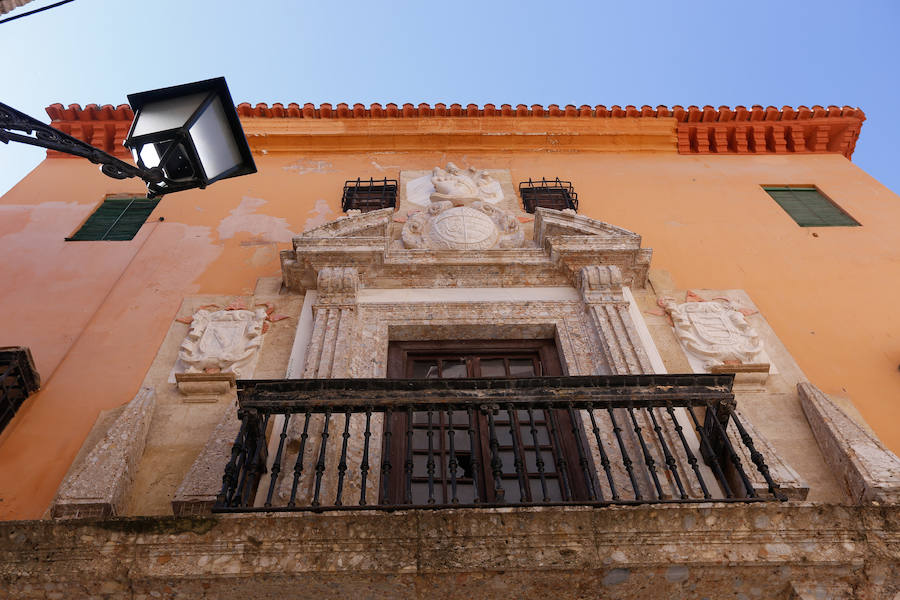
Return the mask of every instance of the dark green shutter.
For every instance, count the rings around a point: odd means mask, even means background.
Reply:
[[[107,198],[87,220],[77,232],[66,240],[73,241],[125,241],[132,240],[158,203],[158,199],[148,199],[141,197],[126,197],[122,198]]]
[[[840,226],[859,226],[858,222],[815,188],[764,187],[765,191],[802,227]]]

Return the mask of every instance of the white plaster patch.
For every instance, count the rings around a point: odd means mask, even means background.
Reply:
[[[333,172],[335,169],[330,161],[322,160],[317,160],[301,159],[281,168],[284,170],[295,172],[296,174],[321,173]]]
[[[325,199],[316,199],[315,206],[307,213],[312,215],[304,224],[303,231],[307,231],[325,224],[333,218],[335,214]]]
[[[293,235],[285,218],[256,213],[255,211],[267,203],[265,199],[244,196],[240,204],[230,212],[230,215],[221,221],[217,229],[220,240],[232,238],[239,232],[246,232],[260,237],[269,242],[278,242],[289,243]]]

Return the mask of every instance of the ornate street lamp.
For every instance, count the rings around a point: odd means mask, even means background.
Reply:
[[[124,144],[134,154],[136,167],[0,102],[0,142],[15,141],[82,157],[101,165],[101,171],[108,176],[119,179],[137,177],[147,182],[148,198],[195,188],[202,188],[221,179],[255,173],[256,168],[224,78],[209,80],[128,95],[135,116]]]

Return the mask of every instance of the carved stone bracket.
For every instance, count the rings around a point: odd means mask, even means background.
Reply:
[[[846,485],[854,502],[876,502],[894,504],[900,503],[900,458],[885,447],[883,443],[852,419],[820,390],[808,382],[798,384],[801,404],[820,448],[826,460]]]
[[[318,292],[317,305],[336,304],[355,304],[356,296],[359,286],[359,271],[354,267],[322,267],[319,271],[317,277],[317,288]]]

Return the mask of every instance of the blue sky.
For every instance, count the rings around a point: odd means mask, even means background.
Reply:
[[[60,7],[0,25],[0,56],[5,57],[0,100],[46,122],[45,106],[54,103],[125,103],[127,93],[224,75],[236,102],[398,102],[663,105],[849,105],[862,107],[867,116],[853,161],[896,192],[900,191],[897,142],[900,138],[900,35],[900,3],[895,1],[831,2],[555,2],[333,2],[205,0],[78,0]],[[41,160],[44,151],[17,144],[0,147],[0,193],[4,193]],[[53,0],[37,0],[4,16],[11,16],[51,4]]]

